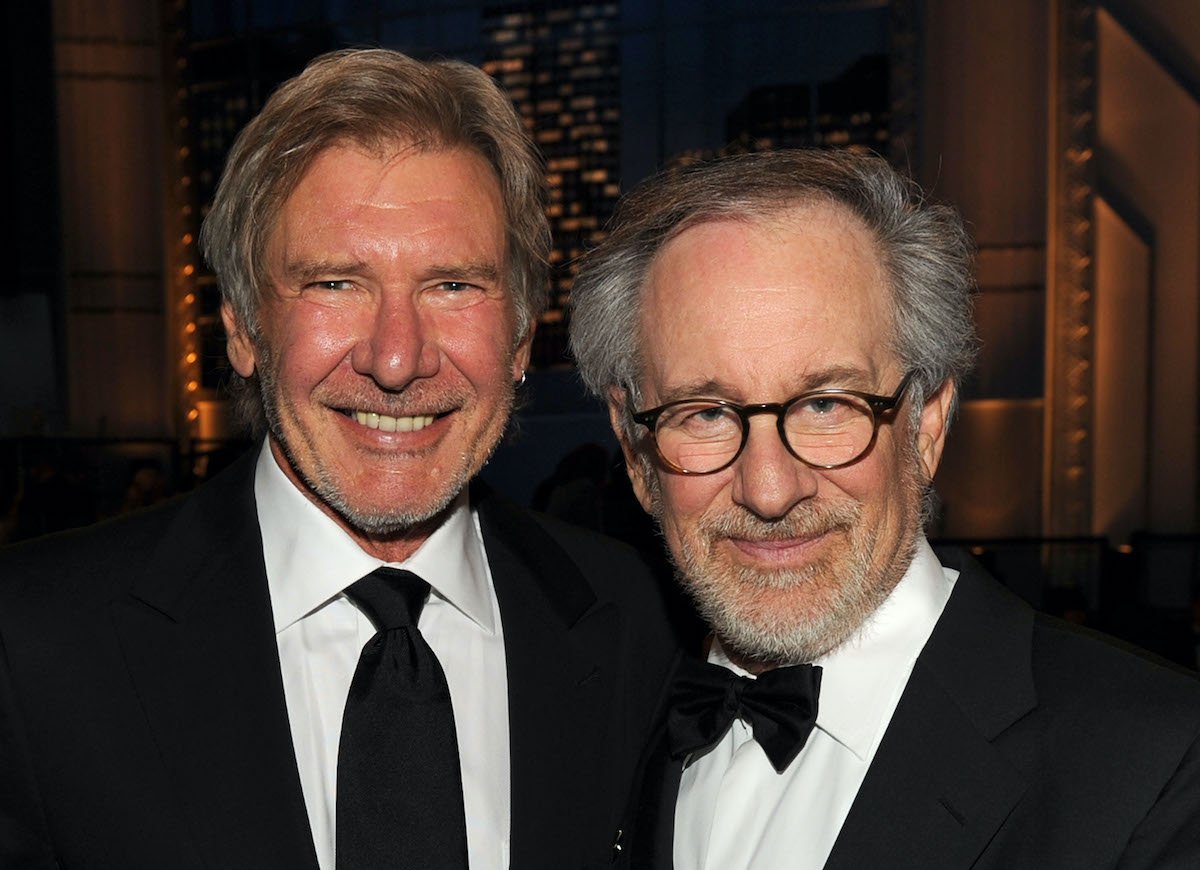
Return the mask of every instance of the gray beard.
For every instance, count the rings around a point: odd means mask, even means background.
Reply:
[[[680,536],[678,553],[674,553],[677,579],[729,654],[740,662],[775,666],[811,662],[851,640],[899,582],[914,557],[920,530],[919,488],[909,487],[905,497],[911,497],[899,552],[878,566],[871,565],[878,541],[878,530],[861,527],[861,505],[855,502],[815,502],[798,505],[782,520],[767,522],[736,506],[714,517],[704,518],[692,536]],[[717,552],[717,543],[730,537],[779,540],[825,532],[846,536],[840,552],[798,568],[765,569],[725,560]],[[760,600],[766,592],[794,589],[797,608],[765,608]],[[651,493],[655,515],[661,528],[661,492],[651,471]]]

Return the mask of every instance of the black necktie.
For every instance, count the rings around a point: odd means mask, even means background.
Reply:
[[[676,671],[667,722],[668,738],[672,757],[680,760],[691,753],[709,748],[723,737],[735,717],[742,717],[750,724],[755,738],[777,771],[782,772],[798,755],[816,723],[821,667],[807,664],[779,668],[765,672],[756,679],[740,676],[721,666],[685,658]]]
[[[336,863],[338,870],[417,868],[436,870],[465,870],[467,866],[466,828],[457,741],[448,685],[440,663],[416,626],[430,586],[411,572],[382,567],[354,584],[344,592],[374,623],[378,631],[363,648],[346,703],[338,754],[336,813]]]

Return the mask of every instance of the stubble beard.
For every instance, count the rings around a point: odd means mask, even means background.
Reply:
[[[425,492],[431,499],[418,509],[393,508],[386,510],[369,510],[353,505],[326,462],[317,460],[312,469],[306,469],[299,460],[282,424],[281,405],[291,405],[278,388],[277,369],[271,352],[264,341],[256,348],[258,383],[268,432],[281,451],[296,476],[302,480],[312,495],[336,514],[353,529],[371,538],[384,539],[400,536],[426,525],[437,525],[433,522],[442,517],[455,499],[491,457],[503,437],[504,427],[499,429],[489,445],[476,445],[476,450],[464,451],[436,493]],[[508,384],[498,411],[506,421],[513,407],[515,389],[512,384]]]
[[[893,553],[879,554],[880,530],[863,524],[861,503],[853,501],[809,501],[797,505],[781,520],[765,521],[737,505],[701,519],[692,531],[678,536],[674,556],[677,578],[730,656],[744,665],[776,666],[812,662],[850,641],[889,595],[910,566],[919,539],[921,484],[910,464],[901,490],[903,499],[900,536]],[[767,568],[732,559],[729,538],[768,542],[821,535],[828,536],[825,555],[799,567]],[[652,470],[648,468],[654,515],[662,528],[661,490]]]

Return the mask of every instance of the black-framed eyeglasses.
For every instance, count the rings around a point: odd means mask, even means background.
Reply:
[[[667,468],[679,474],[702,475],[720,472],[734,463],[747,445],[750,417],[760,414],[774,414],[779,435],[791,455],[812,468],[837,469],[857,461],[873,447],[880,423],[895,414],[913,377],[910,371],[890,397],[851,390],[827,389],[805,392],[782,403],[739,404],[718,399],[700,398],[682,399],[632,414],[633,421],[650,429],[659,458]]]

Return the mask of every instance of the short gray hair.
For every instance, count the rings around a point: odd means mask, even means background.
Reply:
[[[630,399],[625,408],[627,435],[635,434],[628,405],[640,403],[641,349],[641,299],[651,264],[666,244],[689,227],[714,221],[763,219],[805,204],[828,203],[842,206],[858,217],[873,235],[892,288],[893,349],[907,371],[914,373],[909,398],[915,413],[947,379],[958,385],[973,365],[977,347],[973,318],[972,244],[957,213],[947,205],[928,203],[917,185],[901,176],[878,156],[843,150],[782,150],[725,157],[659,175],[642,183],[623,199],[609,227],[609,236],[584,258],[572,290],[570,341],[582,378],[593,392],[605,399],[610,388],[624,389]]]
[[[519,325],[536,319],[546,307],[550,232],[545,212],[546,191],[543,165],[508,97],[486,73],[463,62],[451,60],[420,61],[389,49],[353,49],[328,53],[313,60],[300,75],[280,85],[257,116],[240,133],[231,149],[211,209],[200,232],[200,245],[240,326],[254,340],[259,334],[258,311],[261,290],[268,282],[265,250],[284,204],[319,155],[334,145],[352,144],[381,154],[398,142],[412,143],[420,150],[467,148],[484,158],[497,176],[503,198],[507,237],[508,281]],[[251,397],[251,415],[262,416]]]

